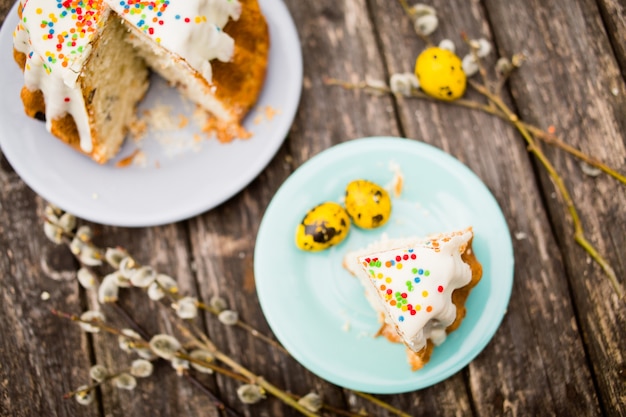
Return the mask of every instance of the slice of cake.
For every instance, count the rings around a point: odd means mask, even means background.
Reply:
[[[366,248],[348,253],[344,259],[344,267],[359,278],[365,288],[367,300],[378,313],[382,325],[379,333],[391,341],[404,343],[407,347],[408,359],[413,370],[421,369],[428,361],[434,346],[442,344],[448,333],[458,328],[465,315],[465,303],[470,291],[479,281],[482,275],[482,267],[472,251],[473,230],[468,229],[421,238],[388,239],[375,242]]]
[[[14,57],[24,72],[24,87],[21,94],[26,114],[45,120],[49,132],[101,164],[116,155],[134,118],[134,110],[148,88],[149,67],[158,72],[190,99],[214,116],[219,127],[231,128],[236,135],[240,123],[259,95],[265,76],[269,46],[269,35],[267,25],[256,0],[65,0],[20,0],[19,12],[20,22],[14,33]],[[213,68],[217,62],[227,67]]]

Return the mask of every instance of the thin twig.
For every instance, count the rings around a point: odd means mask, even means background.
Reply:
[[[239,417],[241,415],[231,408],[227,406],[222,402],[216,398],[212,391],[202,383],[196,378],[188,372],[184,372],[183,374],[185,378],[202,391],[206,395],[210,397],[212,401],[214,406],[218,409],[225,412],[229,416],[235,417]]]
[[[349,417],[362,417],[363,415],[361,414],[345,410],[334,407],[327,404],[322,404],[322,408],[328,411],[337,415]],[[295,394],[291,393],[287,393],[287,394],[296,400],[298,400],[303,397],[301,397]]]
[[[462,39],[466,44],[469,48],[473,59],[478,67],[479,73],[483,81],[483,84],[487,90],[491,93],[493,92],[486,69],[482,61],[478,55],[478,48],[474,41],[470,40],[466,33],[464,31],[461,36]],[[492,105],[491,101],[489,104]]]
[[[252,326],[239,319],[233,324],[247,331],[252,336],[261,340],[277,349],[285,354],[289,355],[289,352],[280,344],[274,340],[262,333],[257,330]],[[212,314],[217,317],[221,312],[207,304],[200,302],[197,303],[198,308],[202,309]]]
[[[104,378],[89,385],[87,385],[82,388],[71,391],[64,394],[63,397],[65,399],[69,399],[73,397],[78,393],[91,391],[97,388],[107,382],[112,380],[118,376],[128,371],[129,369],[119,371],[115,373],[109,374]]]
[[[411,417],[410,415],[400,410],[399,410],[385,402],[369,394],[357,391],[353,391],[356,395],[361,397],[383,408],[392,413],[401,417]]]
[[[537,145],[533,137],[525,126],[521,122],[516,114],[512,112],[499,96],[496,96],[491,93],[483,86],[476,83],[470,83],[471,86],[486,97],[508,116],[511,122],[518,130],[525,140],[528,146],[528,151],[535,155],[546,170],[560,193],[568,210],[573,223],[574,233],[574,239],[601,267],[604,271],[617,294],[619,299],[625,297],[614,270],[608,262],[586,238],[576,207],[563,180],[541,149]]]
[[[404,10],[405,14],[409,17],[414,26],[415,33],[429,46],[434,45],[430,37],[419,31],[415,25],[415,14],[413,9],[409,5],[406,0],[398,0]]]
[[[616,179],[626,185],[626,176],[619,173],[605,164],[564,142],[556,136],[550,133],[544,131],[532,125],[526,123],[522,123],[526,129],[536,137],[546,143],[552,145],[561,149],[580,159],[591,166],[595,167]]]
[[[256,375],[240,364],[219,350],[216,349],[211,352],[215,357],[218,360],[228,366],[237,373],[245,377],[247,381],[258,385],[277,398],[306,416],[317,416],[317,414],[311,412],[301,405],[288,394],[284,391],[265,380],[263,377]],[[195,342],[203,346],[203,341],[195,339]],[[194,334],[189,333],[190,336],[194,337]],[[204,347],[208,350],[211,350],[206,346]]]
[[[193,322],[186,321],[187,328],[186,335],[190,337],[198,344],[214,355],[216,359],[229,367],[238,374],[246,378],[249,382],[257,384],[268,392],[304,415],[311,416],[317,416],[317,414],[311,412],[290,397],[286,392],[270,383],[260,376],[256,375],[224,353],[220,351],[208,337],[201,331],[197,327]],[[182,352],[178,352],[176,356],[182,359],[201,364],[215,370],[215,366],[204,361],[194,359]],[[167,308],[168,313],[173,317],[180,319],[178,316],[171,314],[171,309]],[[157,305],[165,307],[162,303]]]
[[[121,330],[107,325],[103,322],[99,320],[84,320],[76,315],[63,312],[55,309],[51,309],[52,313],[57,316],[63,318],[76,322],[88,324],[114,335],[121,336],[125,336]],[[231,413],[231,415],[238,415],[224,403],[207,387],[203,386],[195,376],[188,374],[187,378],[195,382],[197,387],[201,385],[204,387],[203,392],[210,397],[211,401],[220,409]],[[196,363],[204,367],[210,368],[218,372],[222,372],[226,374],[232,374],[227,370],[210,363],[193,358],[179,352],[176,356],[187,361]],[[151,349],[148,341],[150,337],[145,333],[140,340],[133,341],[134,347],[139,348],[144,348]],[[74,395],[78,392],[87,390],[87,388],[83,388],[64,395],[65,397]],[[130,315],[127,313],[122,315],[126,320],[134,321]],[[116,311],[123,311],[122,307],[116,304],[110,304],[117,307]],[[93,387],[100,385],[99,383]]]
[[[550,145],[555,146],[590,165],[597,168],[626,185],[626,177],[605,164],[564,142],[555,135],[549,133],[531,124],[520,121],[519,122],[538,139]],[[451,101],[443,101],[428,95],[417,89],[412,89],[411,94],[408,98],[413,98],[450,105],[457,106],[480,111],[493,115],[509,123],[514,125],[510,118],[497,107],[484,104],[473,100],[463,99],[459,99]],[[393,94],[390,88],[386,87],[369,85],[365,82],[355,83],[351,83],[332,78],[327,78],[324,82],[328,85],[333,85],[340,86],[345,89],[367,89],[383,94]]]

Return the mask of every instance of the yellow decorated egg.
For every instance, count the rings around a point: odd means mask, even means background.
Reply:
[[[354,224],[358,227],[365,229],[372,229],[381,226],[387,222],[391,214],[391,201],[387,191],[375,183],[370,181],[361,179],[350,182],[346,187],[345,198],[345,207]]]
[[[296,232],[296,246],[302,250],[315,252],[326,249],[339,243],[345,239],[350,229],[350,219],[345,209],[339,204],[332,202],[325,202],[314,207],[308,211],[301,222],[298,226]]]
[[[429,47],[422,52],[416,60],[415,73],[420,83],[420,87],[424,92],[430,96],[443,100],[451,101],[459,98],[464,94],[467,82],[466,75],[463,70],[461,60],[451,51],[437,47]]]

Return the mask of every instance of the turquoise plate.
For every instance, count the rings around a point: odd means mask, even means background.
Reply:
[[[374,137],[354,140],[337,145],[313,157],[293,173],[280,188],[269,205],[260,226],[256,244],[254,266],[257,292],[263,312],[275,335],[296,360],[316,375],[344,388],[379,394],[400,393],[424,388],[439,382],[460,370],[481,352],[494,335],[506,311],[512,289],[514,260],[510,234],[502,212],[492,194],[476,175],[458,160],[436,148],[414,140],[385,137]],[[451,333],[443,344],[435,349],[430,361],[420,370],[413,373],[407,363],[404,346],[374,336],[379,327],[376,316],[364,297],[364,291],[359,282],[341,266],[344,253],[361,247],[385,234],[391,237],[413,236],[468,227],[474,228],[474,250],[484,269],[483,278],[467,299],[467,315],[458,330]],[[345,187],[352,180],[364,178],[385,186],[392,183],[399,171],[404,178],[403,192],[392,200],[393,212],[390,221],[383,227],[369,231],[352,228],[346,241],[323,252],[311,253],[299,250],[294,243],[296,227],[310,208],[324,201],[341,202]]]

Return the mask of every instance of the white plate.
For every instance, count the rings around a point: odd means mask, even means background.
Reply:
[[[285,181],[269,204],[260,226],[255,248],[254,267],[257,293],[264,314],[275,335],[296,360],[315,374],[335,384],[351,389],[380,394],[400,393],[428,387],[458,372],[480,353],[496,332],[506,311],[512,289],[514,265],[511,237],[503,214],[496,200],[477,176],[458,160],[434,147],[409,139],[379,137],[354,140],[331,147],[308,160]],[[390,237],[424,236],[433,233],[457,230],[472,225],[474,232],[473,249],[483,268],[482,279],[472,291],[466,303],[467,313],[459,328],[450,334],[444,343],[434,349],[431,359],[420,371],[412,372],[407,362],[404,347],[373,336],[380,327],[376,314],[365,298],[362,285],[341,266],[346,252],[362,247],[386,234]],[[324,201],[341,202],[347,183],[363,177],[386,187],[393,179],[398,168],[404,176],[403,193],[392,200],[392,216],[384,226],[373,230],[361,230],[353,226],[342,243],[324,251],[314,253],[301,251],[295,246],[295,229],[308,210]]]
[[[19,94],[23,83],[23,76],[12,56],[12,33],[18,21],[15,5],[8,16],[0,31],[0,148],[19,176],[37,193],[50,202],[84,219],[103,224],[133,227],[159,225],[186,219],[215,207],[241,190],[261,172],[273,157],[286,137],[298,107],[302,83],[302,58],[298,35],[293,21],[282,0],[259,0],[260,5],[269,25],[271,43],[267,76],[263,90],[256,105],[244,121],[244,127],[253,134],[250,139],[221,144],[215,139],[204,139],[194,147],[186,145],[177,151],[171,144],[164,146],[163,133],[149,134],[140,144],[148,159],[145,166],[133,165],[123,168],[115,167],[115,160],[105,165],[99,165],[65,145],[47,132],[43,123],[25,116]],[[191,114],[193,106],[180,100],[179,94],[158,77],[153,77],[154,83],[140,108],[148,108],[161,104],[174,107],[176,113]],[[173,133],[168,137],[190,145],[200,129],[191,125]],[[117,159],[131,154],[136,145],[128,140]],[[266,108],[277,113],[272,118],[265,113]]]

